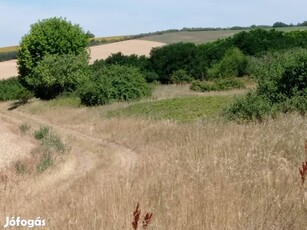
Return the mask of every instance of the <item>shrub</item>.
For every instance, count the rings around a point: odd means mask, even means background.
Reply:
[[[231,120],[246,121],[250,121],[255,120],[262,121],[268,114],[272,114],[274,113],[274,109],[272,104],[265,97],[257,95],[256,93],[250,93],[245,97],[243,97],[236,100],[232,106],[224,110],[224,114],[227,118]]]
[[[37,171],[39,172],[43,172],[48,169],[48,168],[54,164],[54,160],[51,154],[52,153],[46,152],[44,152],[40,160],[40,161],[37,166]]]
[[[220,91],[233,89],[238,88],[243,88],[245,87],[243,83],[237,79],[233,78],[227,78],[225,79],[218,79],[212,82],[202,82],[198,80],[192,82],[191,86],[190,87],[191,90],[203,92],[210,91]]]
[[[186,83],[190,83],[193,79],[185,70],[179,69],[181,70],[174,71],[171,76],[170,79],[171,83],[178,84]]]
[[[139,99],[145,96],[150,95],[151,91],[150,86],[146,82],[143,76],[137,68],[117,65],[112,65],[101,69],[100,71],[94,73],[90,81],[85,84],[80,91],[80,95],[81,103],[90,106],[109,103],[113,101],[127,101]]]
[[[228,117],[230,118],[242,120],[251,120],[256,119],[261,120],[265,115],[272,114],[274,115],[277,111],[285,113],[296,111],[300,112],[301,114],[305,114],[307,110],[307,56],[306,50],[293,50],[286,53],[280,54],[271,54],[262,58],[258,66],[254,69],[254,73],[256,73],[258,84],[257,90],[252,94],[247,95],[246,98],[240,99],[227,111]]]
[[[297,61],[293,64],[290,65],[286,67],[284,72],[281,77],[277,82],[277,90],[284,95],[289,98],[294,97],[292,96],[303,94],[301,93],[306,94],[307,86],[307,56],[301,56],[303,57],[298,57]]]
[[[152,69],[157,73],[159,77],[159,81],[164,84],[166,83],[170,83],[171,79],[170,78],[172,74],[176,71],[181,69],[185,69],[190,75],[192,72],[196,72],[194,68],[195,68],[195,64],[198,60],[197,46],[192,43],[174,43],[176,44],[165,45],[167,46],[152,48],[150,56],[151,54],[150,60]]]
[[[50,99],[54,98],[60,94],[64,92],[72,92],[76,90],[80,84],[86,81],[89,76],[88,55],[89,54],[84,53],[77,55],[72,54],[52,55],[45,55],[43,59],[38,64],[34,69],[32,74],[32,78],[30,78],[26,81],[33,87],[32,89],[35,93],[37,97],[44,99]]]
[[[85,54],[85,49],[88,43],[87,37],[84,31],[78,25],[74,25],[62,18],[50,18],[39,21],[31,26],[31,31],[22,38],[18,55],[18,61],[19,79],[22,83],[25,86],[39,96],[42,94],[44,96],[43,92],[49,86],[41,87],[40,79],[36,79],[39,75],[40,71],[48,64],[63,64],[60,62],[56,62],[52,55],[59,55],[55,57],[59,57],[62,55],[80,55]],[[64,77],[74,73],[68,71],[72,69],[65,70],[66,67],[49,67],[59,71],[64,71]],[[51,84],[51,88],[49,91],[58,90],[56,85]],[[54,72],[49,70],[44,74],[48,75]],[[44,83],[52,83],[55,81],[51,80]],[[56,74],[58,75],[63,74],[60,72]],[[37,65],[40,65],[37,70]],[[47,58],[43,58],[47,55]],[[69,68],[69,65],[65,66]]]
[[[151,83],[157,82],[159,78],[159,76],[154,72],[153,72],[149,71],[151,72],[146,72],[144,73],[146,82]]]
[[[32,97],[33,97],[33,94],[21,85],[17,77],[13,77],[8,79],[2,80],[0,80],[0,101],[3,100],[20,100],[21,102],[25,102]]]
[[[36,130],[35,129],[34,134],[35,139],[40,140],[44,138],[49,135],[50,131],[50,128],[48,127],[42,127],[38,130]]]
[[[31,125],[27,123],[22,123],[21,125],[20,123],[19,129],[22,135],[26,134],[31,128]]]
[[[233,48],[229,50],[228,50],[222,60],[216,64],[212,66],[212,68],[208,70],[208,75],[210,78],[231,77],[241,77],[247,74],[248,64],[248,60],[246,56],[237,48]]]

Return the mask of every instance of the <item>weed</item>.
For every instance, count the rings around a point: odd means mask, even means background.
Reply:
[[[138,229],[139,219],[140,221],[141,210],[139,208],[139,204],[138,202],[135,210],[134,212],[133,210],[133,217],[132,226],[134,230]],[[152,218],[153,213],[146,213],[142,222],[142,225],[143,229],[146,229],[150,222]]]
[[[20,161],[17,161],[15,164],[16,172],[19,174],[24,174],[26,170],[26,167],[24,163]]]
[[[301,176],[302,186],[304,183],[306,178],[307,172],[307,161],[302,163],[302,168],[299,168],[299,171]]]
[[[25,122],[21,124],[20,123],[19,129],[21,134],[24,135],[31,129],[31,125]]]
[[[40,140],[44,138],[50,133],[50,128],[46,126],[44,127],[42,127],[38,130],[34,131],[34,135],[35,139]]]
[[[61,140],[58,136],[52,133],[48,133],[50,134],[44,137],[46,138],[43,138],[42,143],[45,147],[50,148],[52,148],[59,152],[64,152],[65,150],[65,146]]]
[[[42,157],[38,165],[37,166],[37,171],[39,172],[43,172],[51,166],[53,165],[54,161],[54,160],[50,152],[45,152],[42,156]]]

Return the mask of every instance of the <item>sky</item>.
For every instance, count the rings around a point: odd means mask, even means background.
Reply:
[[[105,36],[131,35],[170,29],[180,29],[184,27],[225,27],[259,25],[271,25],[275,22],[280,21],[289,24],[291,23],[296,24],[307,20],[306,10],[307,6],[307,0],[258,0],[256,1],[248,0],[138,0],[27,0],[0,0],[0,47],[14,45],[18,45],[23,35],[27,34],[30,29],[30,25],[42,19],[53,17],[60,17],[65,18],[75,24],[79,24],[85,31],[91,31],[96,37]]]

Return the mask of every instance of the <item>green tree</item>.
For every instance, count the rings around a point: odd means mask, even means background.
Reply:
[[[38,65],[43,61],[46,55],[57,55],[57,57],[68,54],[73,55],[86,55],[85,51],[88,41],[86,34],[79,25],[74,25],[64,19],[53,17],[55,18],[46,19],[39,21],[31,26],[30,32],[23,37],[20,44],[20,48],[18,56],[18,61],[19,79],[21,83],[36,94],[36,96],[40,97],[39,92],[43,91],[42,90],[40,81],[33,79],[38,77],[38,70],[35,70]]]
[[[184,70],[189,74],[194,75],[195,63],[197,55],[197,46],[192,43],[176,43],[161,47],[153,48],[151,51],[151,55],[150,60],[153,70],[158,74],[160,83],[170,83],[170,78],[172,73],[180,69]]]

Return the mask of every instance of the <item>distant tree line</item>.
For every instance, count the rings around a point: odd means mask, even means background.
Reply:
[[[298,31],[286,32],[275,30],[267,30],[258,28],[247,32],[243,31],[225,39],[221,39],[213,42],[197,45],[193,43],[177,43],[151,49],[150,57],[132,55],[126,56],[120,53],[113,54],[105,60],[96,61],[93,66],[111,65],[116,64],[137,67],[147,76],[146,81],[158,81],[164,84],[172,83],[171,76],[176,72],[183,69],[193,80],[203,80],[228,76],[239,77],[248,74],[248,57],[253,56],[260,56],[268,52],[286,50],[297,47],[307,48],[307,30],[303,31]]]
[[[3,52],[1,53],[0,51],[0,62],[14,59],[17,59],[18,51],[13,51],[9,52]]]

